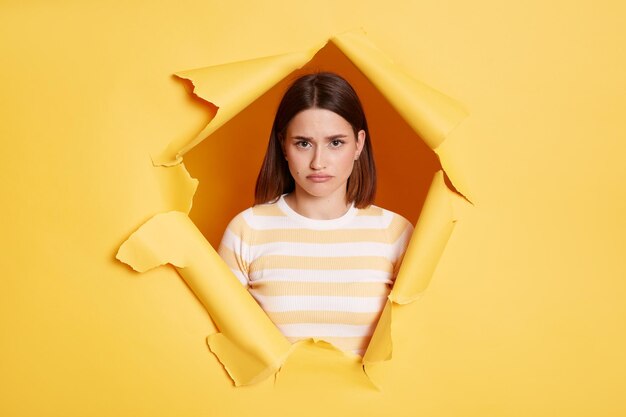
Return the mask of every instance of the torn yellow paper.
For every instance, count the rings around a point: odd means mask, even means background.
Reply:
[[[443,171],[436,172],[419,217],[389,298],[393,302],[399,304],[406,304],[417,299],[421,293],[426,289],[428,285],[451,234],[456,220],[453,214],[451,198],[453,193],[445,184]]]
[[[466,201],[472,204],[476,202],[475,196],[471,195],[471,188],[470,180],[467,176],[467,169],[463,170],[464,160],[467,160],[466,148],[459,146],[457,142],[463,138],[457,137],[456,130],[451,132],[446,139],[432,150],[438,155],[442,167],[443,167],[446,175],[455,188]]]
[[[436,149],[453,129],[466,117],[467,113],[460,104],[444,94],[409,76],[367,38],[361,30],[346,32],[332,37],[329,41],[336,45],[359,69],[378,90],[386,97],[396,110],[432,150]],[[190,141],[184,143],[172,142],[162,154],[153,158],[156,165],[173,165],[180,162],[183,155],[227,122],[282,79],[308,62],[324,45],[320,45],[305,51],[230,63],[175,73],[179,77],[191,81],[194,86],[194,94],[218,107],[218,112],[205,128]]]
[[[362,369],[360,356],[342,351],[334,345],[323,340],[310,338],[295,342],[283,368],[279,372],[276,379],[276,386],[297,386],[296,378],[300,378],[305,374],[311,383],[315,384],[314,378],[319,378],[321,383],[329,376],[321,373],[332,373],[334,378],[340,378],[348,385],[352,387],[359,387],[365,390],[378,389],[372,380]]]
[[[369,80],[389,101],[395,109],[430,148],[434,149],[443,142],[447,134],[463,120],[467,115],[464,109],[455,101],[438,91],[414,79],[403,71],[386,55],[368,40],[362,31],[352,31],[335,36],[331,40],[364,74]]]
[[[405,304],[415,301],[427,287],[454,227],[455,220],[450,199],[452,195],[452,191],[448,189],[444,182],[443,171],[439,171],[435,174],[414,231],[408,246],[400,269],[382,314],[363,359],[363,364],[370,364],[390,359],[392,354],[392,339],[391,326],[394,304]]]
[[[391,359],[392,349],[391,328],[392,314],[392,302],[388,299],[383,310],[362,361],[365,364],[375,363],[385,361]]]
[[[164,197],[167,198],[167,203],[173,210],[187,212],[191,210],[193,199],[198,186],[198,180],[190,175],[183,163],[170,167],[158,167],[154,170],[157,177]]]
[[[173,264],[201,301],[221,332],[208,337],[209,346],[237,385],[254,383],[276,373],[290,353],[291,345],[227,267],[185,213],[171,212],[155,216],[141,227],[120,248],[118,258],[140,271],[168,263]],[[442,150],[446,138],[467,114],[454,100],[408,76],[359,31],[340,34],[329,40],[340,49],[384,96],[432,150]],[[174,167],[182,162],[182,156],[290,73],[308,62],[319,48],[303,52],[238,62],[178,73],[180,77],[190,80],[194,86],[194,94],[220,107],[214,119],[191,141],[172,142],[165,151],[153,158],[154,163]],[[392,321],[394,305],[411,303],[426,289],[453,228],[454,219],[450,197],[452,193],[445,184],[443,171],[438,171],[435,175],[395,283],[366,353],[360,362],[365,366],[390,359],[392,352]]]
[[[190,141],[173,142],[160,154],[153,156],[153,162],[157,165],[171,166],[180,163],[184,154],[203,140],[237,114],[290,73],[303,65],[312,58],[319,48],[311,50],[268,57],[259,58],[198,69],[178,72],[174,75],[189,80],[194,84],[194,94],[210,102],[218,107],[217,113],[210,123]]]
[[[175,266],[180,274],[207,310],[220,332],[209,337],[208,342],[211,349],[221,361],[237,386],[258,382],[277,372],[291,348],[289,343],[237,279],[185,213],[179,212],[169,212],[155,215],[128,238],[120,248],[115,257],[140,272],[169,263]]]
[[[331,40],[364,74],[368,79],[386,98],[394,108],[420,137],[439,157],[447,175],[458,190],[466,194],[466,185],[457,169],[454,149],[444,144],[449,135],[467,116],[467,111],[456,101],[425,84],[411,77],[403,71],[385,54],[367,39],[364,33],[360,31],[353,31],[336,35]]]

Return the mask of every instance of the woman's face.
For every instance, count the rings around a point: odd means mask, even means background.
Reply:
[[[350,123],[336,113],[326,109],[312,108],[300,112],[288,123],[283,142],[284,155],[287,160],[290,172],[296,183],[296,192],[303,192],[313,197],[326,198],[330,197],[345,198],[346,187],[347,181],[352,172],[354,163],[363,148],[365,137],[365,130],[360,130],[356,137]]]

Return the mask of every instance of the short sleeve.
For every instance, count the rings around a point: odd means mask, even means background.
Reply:
[[[249,254],[248,246],[245,242],[249,236],[249,228],[246,223],[242,212],[241,213],[231,220],[226,229],[218,249],[218,253],[228,266],[237,278],[244,286],[249,287]]]
[[[394,281],[398,273],[408,245],[414,229],[413,225],[406,219],[398,214],[393,214],[398,217],[394,220],[400,224],[399,228],[400,232],[396,235],[394,240],[391,242],[393,263],[393,277]]]

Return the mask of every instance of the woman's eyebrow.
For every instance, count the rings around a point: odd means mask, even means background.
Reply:
[[[348,135],[342,134],[338,134],[334,135],[328,136],[324,139],[331,140],[348,137]],[[294,136],[290,137],[293,139],[302,140],[308,140],[310,141],[314,139],[313,137],[308,137],[302,136],[296,135],[298,136]]]

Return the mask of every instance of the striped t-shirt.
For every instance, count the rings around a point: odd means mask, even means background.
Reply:
[[[299,214],[288,206],[282,195],[275,203],[254,206],[238,214],[228,225],[219,248],[219,253],[237,277],[241,281],[279,329],[292,342],[307,338],[323,339],[343,350],[363,355],[372,335],[389,293],[413,229],[411,223],[400,215],[373,205],[360,210],[353,206],[341,217],[329,220],[310,219]]]

